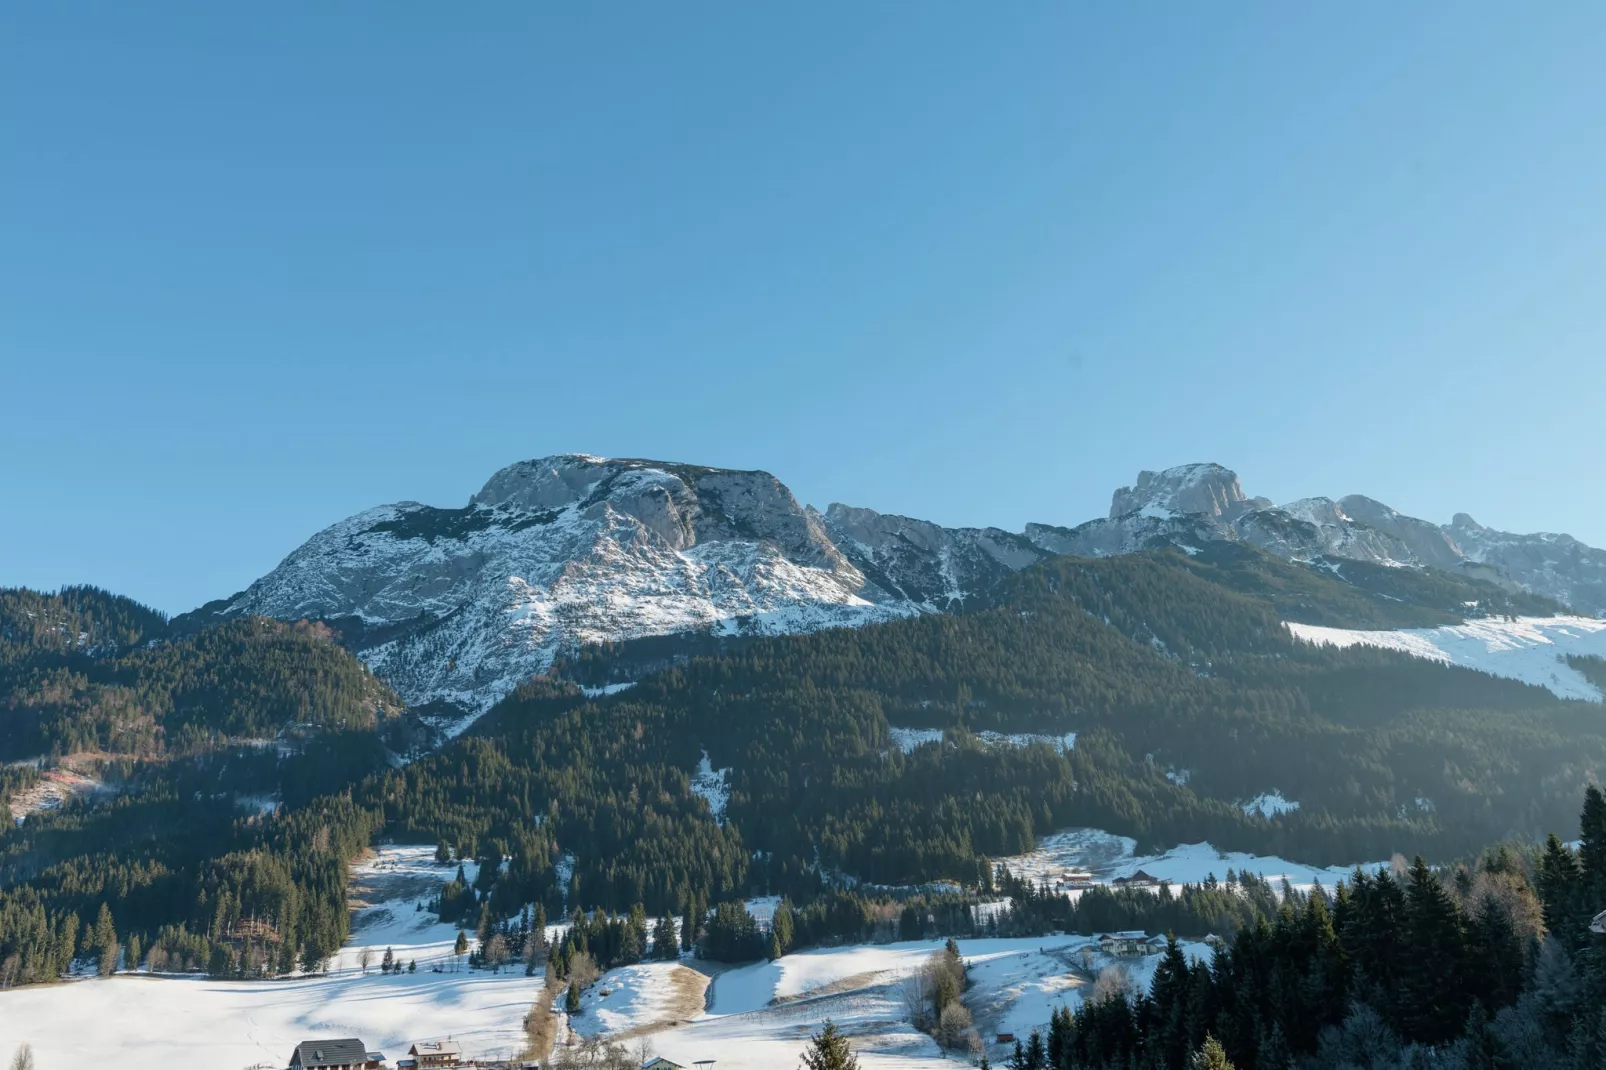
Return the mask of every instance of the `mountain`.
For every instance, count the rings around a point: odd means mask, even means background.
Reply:
[[[1462,513],[1443,526],[1403,514],[1364,495],[1303,498],[1281,506],[1244,494],[1237,474],[1217,464],[1190,464],[1158,472],[1143,471],[1134,486],[1115,490],[1109,516],[1070,529],[1030,523],[1024,533],[1033,544],[1052,553],[1104,557],[1168,545],[1194,553],[1207,541],[1240,541],[1287,559],[1304,562],[1357,562],[1436,569],[1547,597],[1589,615],[1606,615],[1606,551],[1590,547],[1569,536],[1544,533],[1522,535],[1486,529]]]
[[[1006,578],[1052,555],[1106,557],[1166,546],[1194,555],[1213,543],[1240,543],[1362,583],[1344,564],[1423,567],[1554,598],[1589,613],[1606,613],[1606,554],[1563,536],[1517,536],[1481,528],[1462,514],[1446,527],[1405,516],[1367,497],[1307,498],[1281,506],[1245,493],[1236,473],[1218,464],[1193,464],[1139,475],[1135,485],[1115,490],[1109,516],[1071,528],[1029,523],[1022,534],[995,528],[955,528],[853,506],[805,507],[774,475],[660,461],[561,455],[509,465],[456,510],[406,502],[368,510],[321,531],[245,591],[174,620],[179,632],[242,616],[322,620],[410,704],[460,725],[563,655],[585,646],[668,636],[722,638],[800,633],[957,609],[985,598]],[[1461,601],[1487,601],[1475,591]]]
[[[240,595],[210,604],[177,624],[188,626],[245,615],[323,619],[412,705],[477,713],[527,678],[545,671],[559,653],[585,644],[698,631],[724,635],[788,633],[883,620],[936,607],[942,583],[885,551],[897,537],[866,524],[867,549],[855,553],[868,565],[879,552],[890,570],[873,581],[831,540],[824,517],[800,505],[781,481],[766,472],[738,471],[643,460],[567,455],[522,462],[497,471],[460,510],[406,502],[365,511],[321,531]]]

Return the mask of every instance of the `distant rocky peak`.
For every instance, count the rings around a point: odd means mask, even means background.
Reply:
[[[1244,494],[1237,473],[1216,463],[1198,463],[1173,467],[1160,472],[1141,471],[1134,486],[1119,488],[1113,495],[1110,519],[1139,513],[1159,517],[1183,514],[1197,514],[1229,520],[1251,509],[1267,507],[1271,503],[1264,499],[1250,499]]]
[[[486,505],[541,511],[561,508],[586,498],[600,482],[629,468],[640,466],[640,462],[624,462],[583,454],[563,454],[514,463],[497,471],[470,500],[470,505]]]

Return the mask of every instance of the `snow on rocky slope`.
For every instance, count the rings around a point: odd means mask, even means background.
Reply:
[[[801,507],[784,485],[767,473],[573,455],[523,462],[501,470],[460,510],[405,503],[368,510],[320,532],[240,595],[197,611],[202,618],[248,614],[336,620],[364,660],[412,705],[443,703],[469,714],[484,709],[529,676],[545,671],[560,652],[584,644],[700,630],[723,634],[776,634],[889,619],[924,608],[875,588],[830,540],[818,515]]]
[[[1282,507],[1244,493],[1237,475],[1216,463],[1141,473],[1135,485],[1114,492],[1110,517],[1067,528],[1029,523],[1021,535],[994,528],[956,528],[834,503],[823,513],[801,505],[780,481],[766,472],[729,470],[656,461],[562,455],[513,464],[493,475],[462,509],[407,502],[370,509],[319,532],[244,592],[189,614],[193,624],[246,614],[330,620],[353,649],[414,707],[439,706],[460,727],[526,678],[546,670],[560,654],[588,643],[700,632],[717,635],[796,633],[952,609],[1048,555],[1109,556],[1167,544],[1193,553],[1210,540],[1239,540],[1291,559],[1339,558],[1466,571],[1565,600],[1584,613],[1606,613],[1606,554],[1563,536],[1517,536],[1483,529],[1462,514],[1443,529],[1362,497],[1302,499]]]
[[[1353,630],[1291,623],[1287,625],[1294,635],[1310,642],[1343,647],[1358,645],[1380,647],[1546,687],[1561,698],[1603,702],[1602,691],[1565,660],[1570,656],[1606,658],[1606,619],[1561,616],[1555,617],[1486,618],[1438,628],[1389,630]]]

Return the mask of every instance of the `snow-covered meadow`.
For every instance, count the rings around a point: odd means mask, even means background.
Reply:
[[[283,1067],[296,1043],[314,1037],[355,1036],[394,1059],[413,1040],[452,1036],[473,1056],[517,1056],[524,1046],[523,1019],[543,997],[542,979],[515,968],[496,974],[469,970],[451,954],[458,930],[420,908],[456,870],[434,862],[432,848],[385,847],[353,869],[353,934],[324,974],[260,981],[223,981],[197,977],[129,974],[0,992],[0,1055],[30,1042],[43,1069],[112,1064],[132,1070],[160,1070],[178,1063],[201,1070]],[[828,1016],[848,1032],[866,1070],[932,1070],[959,1065],[911,1025],[902,983],[941,946],[940,940],[800,951],[772,962],[730,968],[690,960],[639,964],[610,971],[586,992],[572,1032],[649,1043],[656,1052],[683,1063],[715,1057],[723,1070],[794,1067],[810,1033]],[[1074,956],[1090,937],[1058,936],[959,941],[974,983],[967,997],[983,1037],[1043,1027],[1055,1006],[1077,1006],[1084,986]],[[1096,834],[1079,841],[1118,857],[1129,842]],[[417,972],[382,973],[378,965],[387,949],[400,964],[416,962]],[[1156,957],[1126,961],[1136,983],[1146,984]],[[774,898],[749,903],[756,916],[772,916]],[[1189,952],[1208,958],[1208,948],[1190,945]]]
[[[354,918],[352,934],[325,974],[260,981],[222,981],[196,977],[131,974],[0,991],[0,1056],[27,1042],[33,1045],[41,1070],[103,1065],[135,1070],[164,1070],[177,1064],[196,1070],[234,1070],[261,1065],[282,1068],[298,1041],[315,1037],[355,1036],[394,1059],[411,1040],[454,1036],[472,1053],[517,1056],[524,1044],[523,1019],[542,992],[542,977],[526,978],[518,967],[498,974],[469,970],[451,954],[458,929],[417,908],[455,874],[455,867],[435,864],[431,847],[386,847],[353,869]],[[402,965],[416,961],[417,973],[382,974],[379,965],[387,948]],[[372,960],[366,974],[360,964],[365,948]]]
[[[1291,623],[1286,625],[1295,637],[1314,643],[1343,647],[1358,645],[1379,647],[1545,687],[1562,698],[1603,702],[1602,692],[1565,661],[1567,655],[1606,657],[1606,619],[1575,616],[1480,618],[1462,624],[1429,629],[1355,630]]]
[[[517,1056],[526,1042],[522,1021],[543,997],[542,980],[515,967],[498,974],[468,970],[452,953],[458,929],[420,908],[456,870],[436,863],[429,847],[385,847],[353,868],[354,931],[325,974],[264,981],[220,981],[195,977],[128,975],[20,988],[0,993],[0,1056],[29,1041],[45,1070],[80,1065],[117,1065],[128,1070],[165,1070],[177,1059],[198,1070],[283,1066],[297,1042],[313,1037],[354,1036],[395,1058],[411,1040],[452,1036],[478,1057]],[[723,1070],[794,1067],[810,1033],[828,1016],[848,1032],[866,1070],[930,1070],[961,1065],[911,1025],[902,983],[942,945],[938,940],[799,951],[772,962],[730,968],[693,961],[645,963],[609,971],[585,993],[572,1033],[647,1042],[657,1053],[685,1064],[713,1057]],[[1078,955],[1091,936],[1055,936],[959,940],[973,983],[966,997],[982,1037],[1041,1029],[1056,1006],[1077,1007],[1088,979]],[[1208,844],[1183,845],[1158,855],[1139,856],[1133,840],[1090,828],[1045,836],[1033,852],[1003,861],[1019,875],[1051,880],[1067,869],[1085,870],[1105,880],[1144,871],[1179,883],[1224,877],[1228,867],[1306,888],[1317,881],[1330,888],[1350,870],[1299,865],[1279,858],[1217,852]],[[1121,960],[1139,989],[1149,984],[1158,956]],[[418,971],[383,974],[378,965],[387,949],[401,965],[416,962]],[[773,897],[748,902],[754,915],[767,921],[777,902]],[[1189,943],[1187,953],[1208,960],[1209,948]]]
[[[795,1067],[809,1036],[828,1017],[847,1033],[865,1070],[933,1070],[968,1065],[969,1059],[943,1052],[930,1037],[912,1028],[903,985],[943,944],[935,940],[800,951],[771,962],[711,971],[704,1014],[676,1019],[671,979],[686,966],[651,964],[609,971],[587,995],[583,1013],[574,1020],[576,1032],[626,1038],[633,1046],[644,1038],[656,1053],[686,1065],[712,1058],[722,1070],[766,1070]],[[1054,1008],[1079,1006],[1088,983],[1077,967],[1078,951],[1093,941],[1089,936],[1055,936],[957,941],[972,983],[965,997],[996,1064],[1005,1051],[990,1042],[1000,1033],[1025,1034],[1046,1027]],[[1124,960],[1135,985],[1148,985],[1159,955]],[[1207,960],[1212,953],[1205,944],[1185,944],[1188,955]]]
[[[1307,890],[1317,882],[1330,889],[1353,873],[1354,866],[1315,867],[1272,856],[1261,856],[1238,852],[1220,852],[1207,842],[1181,845],[1159,854],[1137,855],[1135,840],[1096,829],[1067,829],[1041,838],[1033,852],[998,860],[1017,875],[1052,884],[1066,870],[1087,872],[1102,881],[1131,876],[1141,869],[1153,877],[1178,884],[1203,882],[1211,875],[1223,880],[1228,870],[1261,876],[1277,885],[1285,879],[1296,889]],[[1388,865],[1384,861],[1363,864],[1368,870]]]

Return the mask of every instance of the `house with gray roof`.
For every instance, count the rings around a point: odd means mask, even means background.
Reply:
[[[379,1052],[370,1052],[361,1040],[353,1038],[310,1040],[301,1042],[296,1048],[289,1063],[290,1070],[380,1070],[384,1065],[384,1056]]]

